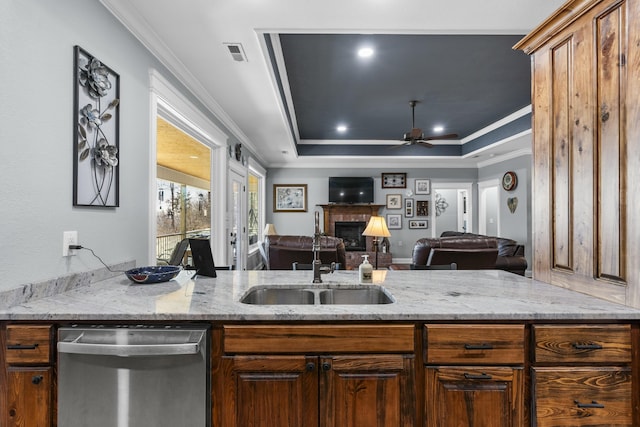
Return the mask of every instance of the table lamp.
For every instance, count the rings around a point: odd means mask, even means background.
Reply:
[[[387,227],[384,217],[378,216],[371,216],[370,220],[362,234],[362,235],[367,236],[374,236],[373,242],[375,253],[375,269],[379,268],[378,267],[378,251],[379,237],[390,237],[390,233]]]
[[[277,235],[277,232],[274,225],[270,223],[266,223],[265,227],[263,232],[264,236],[268,236]]]

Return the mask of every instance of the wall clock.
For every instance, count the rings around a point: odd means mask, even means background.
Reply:
[[[502,185],[504,189],[504,190],[509,191],[513,190],[516,188],[517,184],[517,175],[512,171],[508,171],[503,175],[502,180]]]
[[[406,188],[406,173],[382,173],[382,188]]]

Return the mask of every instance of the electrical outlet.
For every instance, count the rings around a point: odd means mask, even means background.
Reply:
[[[63,246],[62,255],[63,257],[72,256],[76,255],[76,250],[70,250],[69,247],[71,245],[78,245],[78,231],[64,231],[63,234]]]

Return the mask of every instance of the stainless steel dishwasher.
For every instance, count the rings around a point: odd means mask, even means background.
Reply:
[[[207,327],[151,326],[97,326],[64,327],[58,330],[58,427],[174,427],[178,426],[199,427],[210,427],[209,335]]]

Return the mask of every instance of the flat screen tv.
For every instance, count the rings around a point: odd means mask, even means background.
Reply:
[[[352,204],[361,203],[365,204],[374,202],[374,179],[371,177],[329,177],[329,203],[339,203]]]

